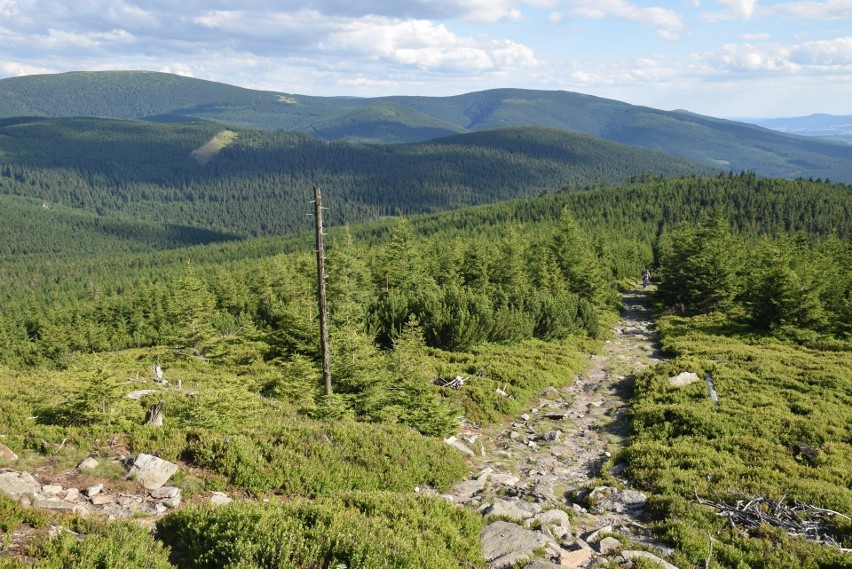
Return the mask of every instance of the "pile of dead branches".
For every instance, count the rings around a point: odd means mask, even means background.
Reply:
[[[785,503],[785,496],[778,501],[759,495],[732,494],[727,501],[715,495],[717,501],[702,499],[696,492],[695,496],[699,504],[710,506],[717,510],[719,516],[727,517],[732,527],[741,529],[758,528],[762,523],[781,528],[790,536],[801,537],[816,542],[833,546],[845,552],[852,552],[852,549],[845,549],[832,535],[831,521],[838,518],[849,520],[848,516],[838,512],[794,501],[792,506]]]

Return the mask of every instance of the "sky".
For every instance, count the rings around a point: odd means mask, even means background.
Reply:
[[[256,89],[319,96],[450,95],[501,87],[573,91],[666,110],[681,109],[707,115],[730,118],[792,117],[820,113],[852,115],[852,0],[803,1],[723,0],[337,0],[0,0],[0,78],[57,72],[128,69],[162,71]]]

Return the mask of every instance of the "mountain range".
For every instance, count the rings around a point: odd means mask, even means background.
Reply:
[[[818,178],[852,182],[852,144],[778,132],[756,125],[704,116],[682,111],[665,111],[572,92],[498,89],[447,97],[394,96],[371,98],[308,96],[290,93],[252,90],[208,81],[157,72],[109,71],[26,76],[0,80],[0,117],[72,117],[87,116],[143,120],[151,122],[204,122],[238,127],[301,132],[322,140],[389,144],[423,142],[452,135],[489,131],[501,127],[549,127],[654,150],[723,170],[756,172],[760,176]]]

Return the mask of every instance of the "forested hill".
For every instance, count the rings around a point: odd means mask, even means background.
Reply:
[[[852,182],[852,145],[775,132],[750,124],[723,120],[680,111],[669,112],[571,92],[499,89],[447,97],[319,97],[249,90],[223,84],[155,72],[107,71],[19,77],[0,80],[0,117],[31,116],[94,116],[170,122],[202,121],[232,126],[301,132],[326,140],[345,140],[390,143],[420,142],[448,135],[511,126],[544,126],[577,132],[627,144],[654,149],[708,165],[736,171],[751,170],[763,176],[818,178]]]
[[[337,225],[397,213],[419,213],[535,195],[547,190],[619,183],[639,175],[670,176],[713,173],[709,168],[659,153],[555,129],[527,127],[461,135],[418,144],[384,145],[324,142],[302,134],[239,129],[229,130],[210,124],[159,124],[126,120],[77,118],[73,119],[8,119],[0,123],[0,192],[108,215],[132,216],[138,221],[186,225],[244,235],[280,234],[309,228],[307,214],[313,184],[324,189],[331,223]]]

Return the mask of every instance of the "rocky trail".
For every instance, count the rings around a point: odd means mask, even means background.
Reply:
[[[485,558],[490,568],[612,567],[632,565],[631,559],[645,557],[664,567],[674,567],[663,559],[672,552],[649,537],[644,523],[646,495],[632,489],[629,481],[621,476],[624,465],[612,463],[626,436],[627,400],[635,373],[660,361],[649,305],[650,290],[637,289],[623,294],[624,309],[621,320],[612,328],[614,338],[606,342],[603,354],[592,356],[589,365],[568,387],[546,389],[532,408],[512,422],[489,431],[463,430],[458,440],[449,441],[468,453],[473,469],[471,478],[456,485],[447,498],[473,508],[487,517],[481,537]]]

